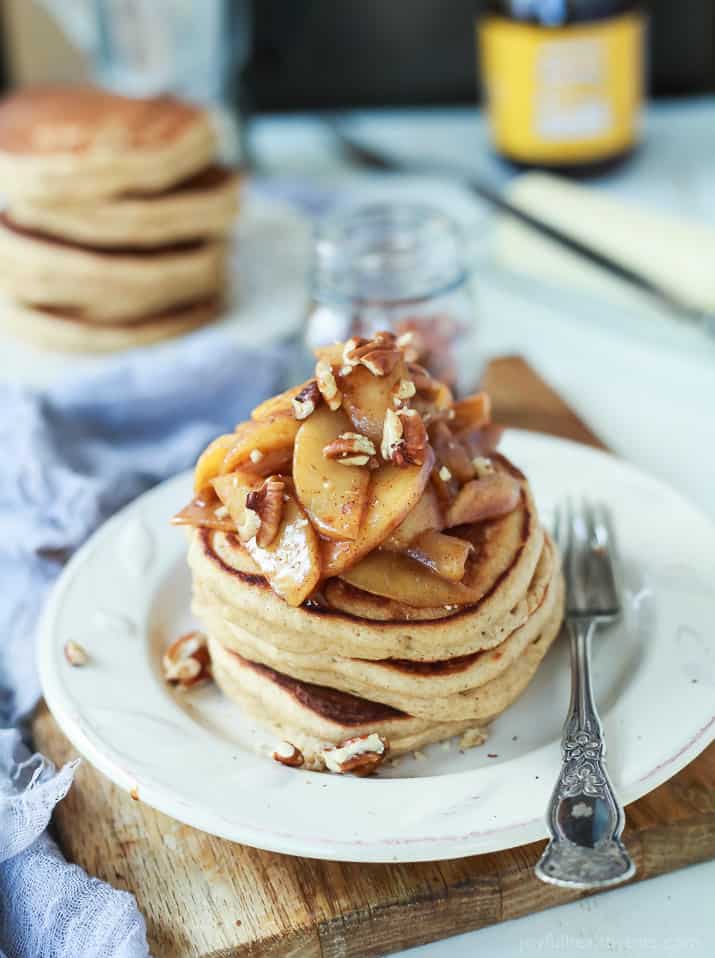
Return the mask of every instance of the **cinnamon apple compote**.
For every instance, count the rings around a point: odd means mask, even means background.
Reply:
[[[473,543],[459,535],[459,527],[505,515],[518,506],[520,483],[494,456],[489,397],[483,392],[455,401],[448,387],[433,378],[415,362],[410,333],[400,338],[383,331],[370,340],[357,338],[318,350],[314,378],[254,408],[251,419],[213,441],[198,460],[195,472],[195,499],[172,520],[176,523],[234,533],[245,552],[245,571],[266,578],[273,591],[292,607],[318,596],[325,580],[335,577],[382,595],[386,578],[390,579],[390,597],[418,606],[465,605],[470,601],[468,566]]]

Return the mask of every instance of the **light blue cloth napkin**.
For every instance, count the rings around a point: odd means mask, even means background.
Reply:
[[[203,446],[215,435],[232,428],[258,401],[277,390],[285,377],[290,354],[284,347],[253,352],[240,348],[221,330],[210,330],[152,351],[132,353],[103,362],[90,373],[63,381],[42,392],[0,385],[0,744],[0,958],[144,958],[149,955],[144,922],[131,895],[113,889],[66,862],[45,830],[53,809],[72,784],[73,764],[58,771],[39,755],[31,756],[16,728],[41,695],[35,668],[34,633],[45,595],[67,559],[107,516],[154,484],[190,466]]]

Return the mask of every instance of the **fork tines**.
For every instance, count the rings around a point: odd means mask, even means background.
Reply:
[[[556,505],[554,520],[554,538],[562,556],[567,586],[567,615],[611,618],[619,614],[621,605],[616,581],[614,563],[615,546],[609,509],[602,503],[593,503],[583,498],[579,507],[575,506],[570,496],[565,501]]]

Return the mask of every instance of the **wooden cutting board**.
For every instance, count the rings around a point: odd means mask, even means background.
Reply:
[[[292,858],[237,845],[186,827],[130,798],[85,762],[79,769],[74,786],[54,814],[54,827],[65,854],[92,874],[134,894],[147,921],[151,952],[157,958],[371,958],[564,903],[583,894],[546,886],[534,878],[532,869],[544,845],[540,842],[498,853],[451,861],[401,865],[361,865]],[[626,843],[637,864],[636,881],[715,857],[715,744],[669,782],[627,808]],[[497,422],[539,430],[596,445],[602,443],[518,357],[494,360],[485,377],[493,397]],[[43,704],[33,721],[36,745],[59,764],[76,755]]]

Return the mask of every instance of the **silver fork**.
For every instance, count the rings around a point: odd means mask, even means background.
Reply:
[[[615,794],[605,768],[605,746],[602,727],[593,699],[590,660],[591,638],[597,626],[614,621],[620,614],[620,603],[614,570],[613,541],[608,514],[604,506],[585,503],[577,510],[569,500],[555,512],[554,536],[562,554],[567,588],[565,619],[570,639],[571,677],[571,698],[568,715],[563,729],[561,770],[548,807],[547,818],[551,839],[535,869],[536,876],[546,882],[564,887],[587,889],[609,886],[625,881],[635,873],[635,867],[621,840],[625,819],[624,811]]]

